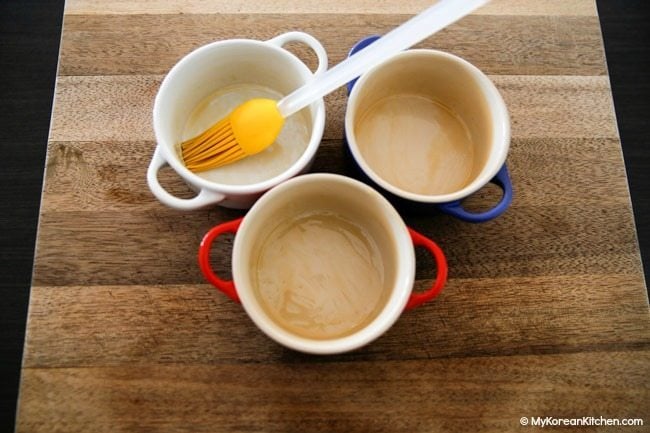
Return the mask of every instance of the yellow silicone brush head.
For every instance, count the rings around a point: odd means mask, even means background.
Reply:
[[[263,151],[276,140],[284,124],[284,119],[278,110],[276,100],[259,98],[250,100],[240,105],[225,118],[218,122],[201,134],[182,143],[181,148],[184,162],[188,169],[194,172],[199,172],[219,167]]]

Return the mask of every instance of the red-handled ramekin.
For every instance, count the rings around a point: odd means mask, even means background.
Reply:
[[[391,327],[404,310],[416,307],[436,297],[442,289],[447,279],[447,263],[442,250],[431,240],[407,227],[399,215],[389,202],[377,192],[363,183],[343,176],[331,174],[309,174],[292,179],[276,187],[260,198],[244,218],[224,223],[213,228],[204,236],[199,249],[199,262],[202,273],[208,281],[235,301],[240,302],[251,319],[265,334],[282,345],[303,352],[318,354],[334,354],[356,349],[376,339]],[[273,320],[261,304],[260,298],[254,289],[255,262],[262,240],[267,238],[269,233],[293,213],[304,213],[305,211],[343,213],[361,225],[373,237],[381,240],[381,261],[391,277],[389,284],[390,290],[376,316],[363,327],[348,335],[336,338],[324,339],[307,338],[290,331]],[[213,243],[222,233],[235,233],[232,257],[232,281],[220,279],[210,266],[210,251]],[[414,245],[424,247],[432,254],[436,264],[436,277],[429,289],[423,292],[414,293],[415,261]]]

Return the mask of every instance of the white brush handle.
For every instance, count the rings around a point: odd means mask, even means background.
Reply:
[[[442,0],[380,38],[376,42],[333,67],[309,83],[299,88],[278,102],[278,108],[283,117],[288,117],[318,99],[326,95],[397,53],[414,45],[429,36],[463,17],[490,0]]]

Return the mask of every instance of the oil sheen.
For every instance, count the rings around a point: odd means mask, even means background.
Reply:
[[[271,231],[259,248],[254,275],[255,293],[262,307],[273,321],[293,334],[312,339],[331,339],[348,335],[364,327],[378,315],[386,301],[388,292],[384,278],[384,268],[379,248],[371,236],[355,223],[335,213],[319,212],[302,214],[284,221]]]
[[[379,99],[364,112],[355,126],[355,134],[359,149],[365,161],[379,177],[396,187],[405,191],[418,194],[431,195],[451,193],[461,189],[469,183],[474,167],[474,148],[468,128],[460,117],[445,106],[432,99],[420,95],[398,94]]]
[[[272,178],[284,172],[295,163],[304,152],[309,142],[311,133],[310,120],[307,110],[302,110],[286,119],[282,130],[275,142],[264,151],[231,164],[202,172],[196,173],[200,177],[218,183],[232,185],[246,185],[261,182]],[[182,136],[183,141],[192,138],[206,130],[217,121],[227,116],[234,108],[247,101],[254,98],[267,98],[277,100],[283,98],[282,94],[270,88],[254,84],[239,84],[223,88],[210,95],[199,103],[192,112],[185,125]]]

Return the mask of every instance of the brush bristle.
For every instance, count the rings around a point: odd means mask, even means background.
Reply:
[[[181,147],[183,159],[185,164],[188,169],[194,172],[200,172],[219,167],[236,161],[245,157],[246,155],[237,141],[234,135],[229,118],[226,118],[217,123],[204,132],[197,136],[182,143]]]

